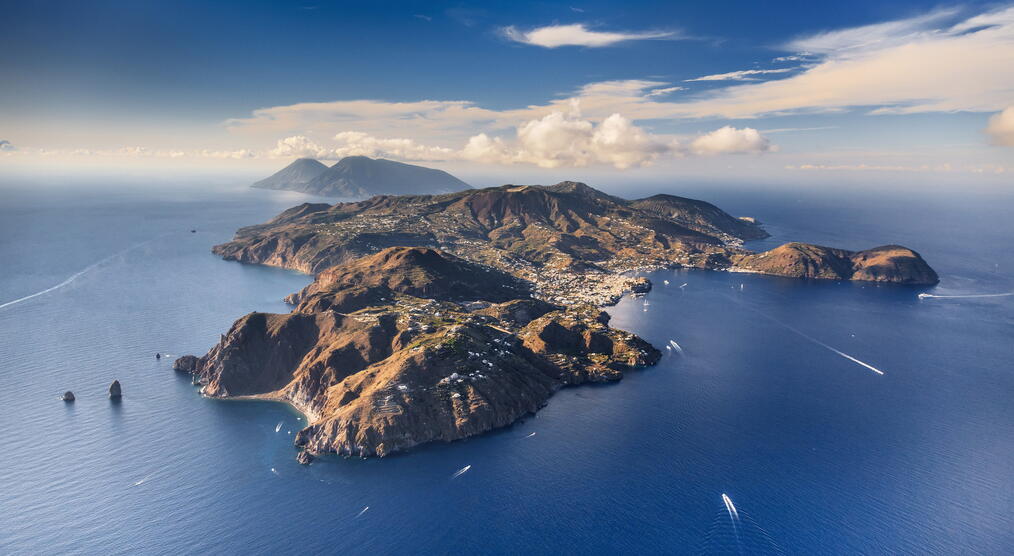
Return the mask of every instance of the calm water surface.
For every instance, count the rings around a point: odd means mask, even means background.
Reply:
[[[221,261],[208,251],[243,225],[264,221],[304,197],[242,188],[31,188],[9,183],[0,192],[0,304],[23,300],[0,308],[0,553],[303,553],[307,552],[524,553],[971,553],[1000,554],[1014,551],[1014,297],[917,299],[917,290],[856,284],[812,283],[751,275],[698,272],[653,272],[654,291],[643,300],[629,298],[610,310],[614,325],[639,333],[659,347],[674,339],[685,350],[614,385],[561,390],[538,415],[492,435],[377,461],[325,460],[305,468],[295,463],[291,437],[302,425],[300,417],[279,404],[205,400],[156,353],[204,353],[239,315],[252,311],[288,311],[281,299],[310,281],[298,273]],[[858,249],[892,241],[918,249],[942,275],[938,296],[1014,292],[1014,204],[1009,197],[893,199],[780,192],[682,191],[762,219],[776,237],[753,245],[756,249],[795,239]],[[104,392],[114,378],[123,383],[123,402],[111,405]],[[849,355],[884,372],[882,376],[836,353]],[[73,405],[57,399],[68,388],[78,396]],[[721,499],[724,492],[739,512],[735,519]]]

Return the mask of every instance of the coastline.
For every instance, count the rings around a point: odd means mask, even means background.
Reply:
[[[272,394],[259,394],[221,397],[209,396],[201,392],[201,397],[210,400],[243,402],[250,401],[257,401],[279,403],[286,405],[295,413],[306,421],[307,425],[311,424],[311,419],[308,413],[294,404],[291,400],[285,397]]]

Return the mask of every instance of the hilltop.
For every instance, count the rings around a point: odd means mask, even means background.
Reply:
[[[428,246],[452,253],[466,260],[495,267],[532,283],[539,296],[557,302],[587,301],[599,305],[615,302],[623,292],[645,288],[644,281],[622,276],[624,271],[642,268],[681,265],[697,267],[729,266],[728,254],[743,253],[742,240],[767,235],[759,226],[719,211],[684,213],[673,207],[667,214],[639,208],[640,201],[627,201],[576,182],[565,182],[552,186],[511,185],[439,195],[411,196],[377,196],[364,201],[334,204],[304,204],[285,211],[266,224],[240,229],[232,242],[214,247],[214,252],[227,259],[285,267],[313,273],[391,246]]]
[[[889,245],[856,252],[815,245],[792,242],[759,254],[734,257],[734,270],[800,278],[866,281],[921,285],[935,284],[939,281],[936,273],[916,251],[897,245]]]
[[[471,188],[468,184],[444,171],[382,159],[373,159],[363,156],[349,156],[328,167],[313,159],[299,159],[270,177],[255,183],[252,187],[296,191],[322,196],[352,198],[363,198],[380,195],[430,194],[451,192]]]
[[[479,267],[436,249],[393,247],[330,269],[299,295],[299,305],[289,314],[252,313],[239,319],[217,345],[203,357],[183,356],[173,367],[192,374],[206,396],[222,398],[253,397],[289,402],[307,416],[309,425],[295,436],[301,462],[307,463],[321,453],[381,457],[432,441],[453,441],[507,425],[540,409],[557,389],[566,385],[619,380],[625,371],[654,364],[661,354],[641,338],[608,326],[608,315],[589,305],[564,307],[531,298],[512,276],[496,269]]]

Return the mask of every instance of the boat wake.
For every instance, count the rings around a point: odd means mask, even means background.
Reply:
[[[809,335],[758,310],[740,303],[744,307],[790,331],[807,340],[828,350],[881,376],[885,375],[885,372],[869,364],[839,350]],[[730,299],[736,300],[730,296]]]
[[[274,432],[279,433],[283,425],[283,421],[281,421],[276,425],[275,430],[276,431]]]
[[[683,349],[675,340],[671,339],[667,348],[670,348],[674,350],[681,355],[685,354]]]
[[[768,532],[758,525],[750,516],[736,508],[729,496],[723,493],[721,498],[725,509],[718,510],[707,533],[697,552],[699,554],[781,555],[786,553]]]
[[[536,434],[536,432],[533,432],[531,433],[524,438],[530,438],[535,436]]]
[[[369,507],[370,506],[366,506],[354,517],[357,518],[358,518],[365,514],[368,511]]]
[[[0,304],[0,310],[66,287],[82,276],[110,261],[127,253],[171,234],[166,233],[142,242],[115,253],[92,264],[77,272],[58,284],[49,288],[40,291],[17,299]]]
[[[471,466],[472,465],[466,465],[466,466],[462,468],[457,471],[452,475],[451,479],[454,479],[462,475],[470,470]]]
[[[739,515],[733,503],[726,493],[722,493],[722,499],[731,520],[735,521],[734,522],[739,520]]]
[[[940,295],[925,293],[921,293],[917,296],[920,300],[925,299],[953,299],[976,298],[986,298],[1005,297],[1014,296],[1014,292],[1006,292],[1008,293],[984,294],[953,295]]]
[[[139,486],[143,484],[154,476],[154,474],[149,474],[149,475],[133,483],[133,486]]]

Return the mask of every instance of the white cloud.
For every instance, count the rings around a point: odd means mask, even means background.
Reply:
[[[724,127],[703,135],[693,141],[690,148],[695,154],[704,155],[727,154],[742,154],[770,152],[777,150],[768,139],[755,129],[751,128],[738,129],[729,126]]]
[[[569,113],[553,112],[541,118],[526,122],[517,128],[515,140],[510,142],[482,134],[471,137],[460,153],[461,158],[478,162],[504,164],[532,164],[543,168],[580,167],[595,165],[610,165],[620,170],[649,165],[662,156],[683,154],[676,138],[650,134],[619,114],[612,114],[597,124],[589,120],[581,118],[575,110]]]
[[[0,152],[11,152],[17,150],[17,149],[10,141],[6,140],[0,140]]]
[[[615,80],[587,84],[570,96],[511,109],[490,110],[468,101],[423,100],[412,102],[361,100],[297,104],[258,109],[249,117],[225,122],[232,132],[261,136],[265,140],[313,131],[320,137],[351,129],[381,137],[408,137],[420,141],[464,141],[480,132],[494,135],[555,112],[567,112],[571,103],[579,100],[584,116],[597,121],[617,112],[634,121],[703,118],[743,119],[775,115],[832,112],[861,108],[875,114],[960,111],[995,112],[1010,106],[1014,89],[1014,71],[1002,71],[1014,67],[1014,6],[1004,10],[986,13],[946,26],[952,12],[940,12],[901,21],[824,33],[790,42],[785,48],[805,53],[812,62],[781,79],[731,84],[669,101],[662,92],[673,88],[673,84],[655,80]],[[705,78],[751,77],[746,73],[732,72]],[[784,68],[747,70],[743,72],[790,72]]]
[[[286,134],[304,134],[311,129],[322,135],[329,135],[352,128],[377,135],[388,135],[396,133],[419,132],[440,136],[456,132],[465,134],[474,133],[474,127],[477,123],[491,121],[501,117],[502,113],[477,107],[472,102],[423,100],[410,102],[391,102],[364,99],[343,101],[302,103],[257,109],[248,118],[233,118],[225,121],[225,126],[234,133],[249,135],[260,135],[274,138]]]
[[[322,146],[305,136],[299,135],[297,136],[291,136],[277,141],[275,148],[269,151],[269,156],[280,158],[313,158],[326,160],[335,158],[334,150]]]
[[[352,129],[380,137],[407,137],[422,142],[464,141],[482,131],[492,136],[555,112],[566,112],[573,101],[579,100],[584,116],[597,121],[617,112],[634,121],[701,118],[743,119],[773,115],[830,112],[861,108],[875,114],[962,111],[996,112],[1009,106],[1014,92],[1014,72],[1000,69],[1014,67],[1014,7],[967,18],[948,27],[940,12],[897,22],[836,31],[794,41],[785,47],[809,53],[815,61],[795,70],[783,68],[746,70],[704,77],[709,80],[766,75],[751,72],[789,73],[785,78],[727,85],[670,100],[665,96],[675,85],[657,80],[616,80],[586,84],[572,95],[543,103],[502,110],[487,109],[468,101],[423,100],[411,102],[360,100],[297,104],[258,109],[248,118],[230,120],[225,123],[232,131],[271,139],[313,131],[318,137]]]
[[[330,158],[354,155],[378,156],[416,161],[437,160],[462,160],[490,164],[530,164],[545,168],[582,167],[593,165],[609,165],[621,169],[647,165],[663,155],[680,153],[676,139],[652,135],[618,114],[614,114],[597,123],[581,118],[575,110],[569,113],[553,112],[543,117],[525,122],[518,126],[513,141],[481,133],[470,137],[461,149],[424,145],[413,140],[380,138],[361,132],[343,132],[334,136],[339,145],[334,148],[326,148],[316,144],[296,152],[324,152]],[[295,143],[301,146],[307,141],[305,137],[280,140],[279,145]]]
[[[679,143],[674,139],[669,140],[649,134],[619,114],[612,114],[597,127],[592,137],[592,145],[600,160],[605,161],[617,168],[622,169],[650,164],[661,155],[679,153]]]
[[[804,67],[743,70],[695,78],[718,85],[708,91],[672,95],[683,88],[665,81],[649,79],[612,80],[586,84],[570,94],[533,104],[491,110],[466,100],[391,101],[368,99],[305,103],[261,108],[246,117],[225,121],[228,131],[263,150],[161,151],[139,148],[115,152],[95,150],[91,154],[107,156],[262,158],[306,156],[330,160],[353,154],[415,160],[468,160],[553,167],[608,165],[627,168],[646,165],[664,157],[774,150],[761,131],[727,127],[687,140],[654,133],[640,126],[649,120],[653,125],[698,118],[757,118],[773,115],[839,111],[860,108],[871,113],[897,113],[971,111],[996,113],[987,130],[995,144],[1009,144],[1009,111],[1014,93],[1014,72],[1002,69],[1014,67],[1014,7],[959,19],[956,12],[938,12],[906,20],[823,33],[791,41],[784,48],[798,53],[778,58],[778,62],[804,62]],[[516,39],[550,48],[567,44],[597,46],[646,37],[644,33],[597,32],[579,24],[545,27],[529,31],[512,30]],[[775,80],[741,81],[767,75],[782,77]],[[737,83],[723,83],[719,80],[741,80]]]
[[[422,145],[411,139],[403,138],[392,138],[386,139],[374,137],[366,133],[355,131],[347,131],[336,134],[334,138],[340,145],[333,150],[336,158],[359,155],[363,156],[393,158],[422,161],[427,160],[444,160],[455,157],[454,149]]]
[[[669,94],[687,89],[686,87],[676,86],[671,86],[673,87],[668,87],[653,89],[649,91],[646,95],[648,97],[664,96]]]
[[[813,55],[808,52],[803,52],[796,54],[792,55],[782,56],[776,57],[771,60],[774,62],[804,62],[813,61]]]
[[[995,145],[1014,147],[1014,106],[1009,106],[999,113],[994,115],[989,119],[989,123],[985,131],[990,137],[991,143]]]
[[[786,73],[799,68],[781,68],[779,69],[751,70],[743,70],[717,74],[707,75],[691,79],[684,80],[687,82],[706,81],[747,81],[756,80],[755,76],[761,75]]]
[[[688,103],[670,105],[665,111],[674,116],[718,116],[730,118],[746,118],[772,114],[830,111],[859,107],[878,107],[874,114],[969,111],[983,112],[1000,110],[1010,104],[1014,83],[1014,72],[1003,68],[1014,68],[1014,6],[1003,10],[972,17],[949,27],[942,25],[951,12],[940,12],[907,20],[826,33],[794,41],[788,48],[821,54],[821,60],[800,73],[781,80],[725,87]]]
[[[956,9],[939,10],[911,18],[824,32],[794,40],[785,45],[786,49],[800,53],[821,54],[839,54],[843,51],[860,49],[867,50],[884,48],[908,43],[924,35],[934,33],[938,27],[957,14]]]
[[[596,31],[590,30],[585,24],[554,25],[535,28],[524,32],[513,26],[509,26],[502,29],[504,36],[513,41],[526,44],[548,48],[554,48],[566,46],[604,47],[623,42],[634,40],[676,38],[676,33],[669,31],[617,32]]]
[[[544,116],[524,122],[517,127],[513,138],[492,137],[484,132],[471,136],[460,149],[427,145],[407,138],[382,138],[358,131],[341,132],[335,136],[336,146],[323,146],[303,136],[294,136],[279,141],[269,156],[285,158],[308,156],[323,159],[337,159],[345,156],[360,155],[416,161],[458,160],[500,165],[529,164],[544,168],[580,167],[607,165],[619,169],[647,166],[663,157],[680,157],[690,154],[704,155],[769,152],[775,149],[762,134],[751,128],[737,129],[728,126],[696,138],[688,149],[683,147],[675,136],[651,134],[620,114],[612,114],[598,122],[581,117],[575,102],[567,112],[555,111]]]
[[[542,118],[527,122],[518,128],[516,145],[511,156],[513,161],[533,164],[546,168],[569,167],[581,167],[596,164],[606,164],[622,169],[647,165],[662,155],[679,151],[675,140],[651,135],[619,114],[612,114],[597,125],[574,114],[567,115],[561,112],[554,112]]]

